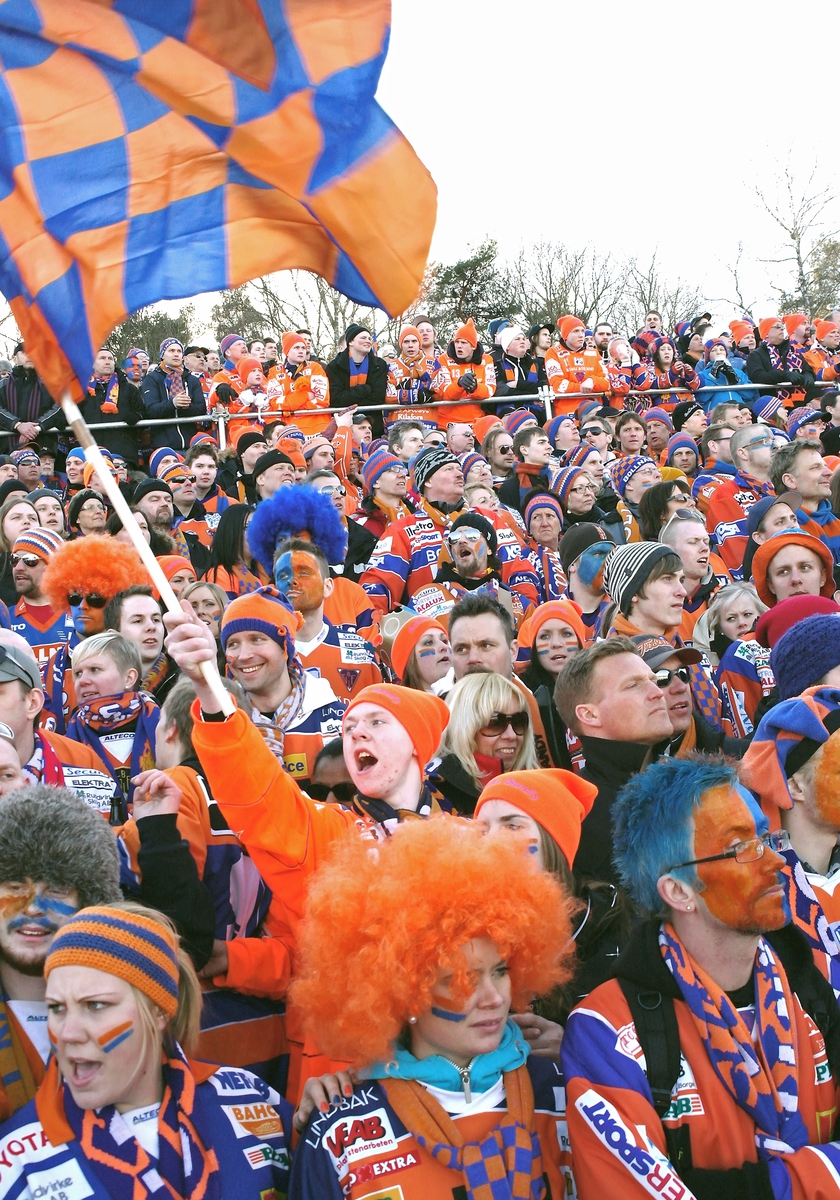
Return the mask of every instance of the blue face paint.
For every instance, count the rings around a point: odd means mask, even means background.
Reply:
[[[51,934],[57,932],[59,926],[48,918],[44,917],[31,917],[21,916],[14,919],[7,923],[7,933],[13,933],[23,927],[36,927],[42,929],[46,932]]]
[[[418,650],[418,658],[424,658],[434,656],[436,655],[437,651],[433,649]]]
[[[84,636],[85,631],[84,624],[82,620],[82,613],[81,606],[71,606],[71,618],[73,623],[74,631],[81,636]]]
[[[430,1010],[433,1016],[453,1022],[463,1022],[466,1018],[466,1014],[452,1012],[433,1006]]]
[[[277,589],[284,594],[287,594],[293,581],[292,555],[291,552],[285,552],[277,561],[275,565],[274,578]]]

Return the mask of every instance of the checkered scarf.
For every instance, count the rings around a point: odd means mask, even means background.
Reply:
[[[539,1140],[534,1128],[534,1098],[527,1066],[522,1066],[503,1075],[507,1100],[507,1114],[483,1142],[465,1143],[455,1123],[422,1085],[414,1080],[382,1079],[381,1083],[396,1114],[423,1148],[443,1166],[462,1173],[468,1200],[542,1200],[545,1194]]]

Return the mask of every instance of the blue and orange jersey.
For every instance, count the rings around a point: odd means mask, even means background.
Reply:
[[[380,613],[374,606],[366,591],[360,584],[341,575],[333,577],[333,591],[324,601],[324,617],[334,625],[352,625],[358,633],[374,644],[377,642]]]
[[[425,407],[420,396],[421,391],[431,391],[432,383],[441,368],[437,358],[427,356],[422,351],[413,359],[399,358],[390,363],[386,393],[387,403],[398,403],[402,408],[389,411],[385,415],[386,428],[400,419],[419,420],[426,428],[439,428],[438,411],[445,419],[446,411]],[[402,411],[406,407],[411,411]]]
[[[307,672],[314,677],[326,679],[341,702],[348,704],[365,687],[382,681],[382,675],[373,646],[350,625],[335,626],[325,619],[320,632],[312,641],[304,642],[298,637],[295,644],[296,651]]]
[[[205,498],[199,502],[204,509],[207,528],[211,535],[214,535],[224,511],[234,502],[217,484],[213,484]]]
[[[770,694],[775,686],[775,679],[770,666],[770,649],[755,641],[752,634],[745,640],[732,642],[725,651],[715,673],[715,680],[721,699],[721,721],[725,733],[736,738],[747,738],[753,734],[755,727],[755,712],[762,698]]]
[[[340,736],[343,716],[346,704],[337,698],[328,680],[304,672],[304,692],[300,710],[281,738],[276,736],[273,717],[252,709],[251,718],[266,742],[287,772],[303,785],[310,779],[316,757],[326,742]]]
[[[323,366],[319,362],[310,360],[301,364],[279,363],[269,371],[267,391],[272,401],[272,410],[281,413],[284,421],[292,422],[305,434],[309,436],[323,432],[331,420],[329,412],[324,412],[329,406],[329,380]]]
[[[714,489],[709,498],[706,514],[706,528],[712,540],[712,544],[735,580],[742,579],[744,557],[747,541],[747,519],[750,508],[765,495],[773,493],[770,484],[757,485],[756,481],[744,477],[739,471],[732,479],[724,482]]]
[[[547,350],[545,358],[545,369],[548,382],[556,398],[554,406],[555,416],[574,412],[580,402],[580,394],[584,383],[591,382],[591,394],[595,396],[611,392],[611,380],[597,349],[583,349],[574,352],[556,344]],[[566,393],[570,393],[570,399],[565,398]]]
[[[425,501],[421,501],[417,514],[401,518],[389,525],[375,547],[367,568],[359,581],[375,607],[381,612],[387,612],[402,604],[411,603],[414,595],[433,584],[443,555],[448,559],[444,544],[444,535],[450,520]]]
[[[691,365],[685,362],[680,362],[681,371],[675,370],[676,363],[663,372],[658,371],[651,359],[644,364],[636,364],[633,369],[633,385],[635,389],[640,390],[677,388],[681,389],[658,397],[656,402],[669,413],[677,404],[691,399],[693,393],[701,387],[700,377]]]
[[[463,1174],[439,1163],[408,1130],[388,1100],[387,1083],[372,1081],[355,1086],[353,1096],[325,1114],[316,1113],[297,1145],[289,1194],[291,1200],[451,1200],[466,1193]],[[543,1171],[553,1197],[573,1196],[572,1167],[566,1132],[563,1080],[556,1062],[531,1056],[526,1062],[534,1097],[534,1129],[539,1139]],[[496,1086],[466,1104],[462,1094],[440,1093],[434,1096],[445,1101],[451,1118],[464,1142],[484,1142],[507,1111],[504,1083],[502,1078]]]
[[[35,654],[43,679],[51,655],[62,645],[75,638],[74,624],[71,614],[63,611],[57,612],[49,605],[30,605],[25,598],[21,597],[11,613],[11,630],[25,638]]]
[[[711,495],[720,484],[733,479],[736,472],[735,465],[709,460],[692,480],[692,494],[699,510],[704,516],[707,514]]]
[[[836,352],[831,352],[818,343],[814,343],[803,356],[806,363],[810,365],[814,371],[816,381],[836,383],[840,377],[840,355]]]

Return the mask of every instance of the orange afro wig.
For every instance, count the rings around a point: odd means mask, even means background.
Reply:
[[[388,1058],[410,1015],[419,1015],[430,1007],[440,971],[451,972],[447,993],[458,1008],[466,1003],[474,987],[462,948],[473,938],[489,937],[508,964],[515,1009],[570,978],[574,951],[569,914],[573,904],[552,876],[538,868],[515,837],[484,836],[476,824],[451,817],[403,824],[389,841],[373,852],[370,841],[355,837],[343,841],[313,880],[300,933],[301,970],[290,995],[304,1014],[305,1028],[324,1053],[362,1068]]]
[[[42,590],[55,610],[68,610],[67,597],[71,592],[96,593],[111,599],[119,592],[135,584],[150,584],[149,576],[137,552],[131,547],[108,536],[93,534],[68,542],[51,556],[43,577]]]

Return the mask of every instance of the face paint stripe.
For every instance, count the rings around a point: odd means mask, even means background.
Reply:
[[[98,1038],[98,1042],[106,1053],[109,1053],[129,1037],[133,1032],[133,1021],[128,1021],[116,1027],[115,1027]]]
[[[452,1022],[461,1022],[466,1020],[466,1014],[450,1012],[432,1005],[430,1010],[433,1016]]]

